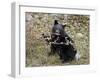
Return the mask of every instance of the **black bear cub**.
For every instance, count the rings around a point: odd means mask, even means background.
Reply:
[[[65,27],[66,25],[59,24],[57,19],[56,21],[55,19],[54,24],[52,28],[51,37],[48,39],[49,38],[43,35],[45,39],[48,43],[50,43],[51,52],[49,52],[53,54],[57,53],[62,61],[62,62],[66,62],[74,59],[78,60],[80,56],[79,54],[72,44],[75,42],[68,36],[68,35],[65,31]]]

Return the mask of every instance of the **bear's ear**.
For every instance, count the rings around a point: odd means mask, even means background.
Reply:
[[[64,28],[68,25],[65,24],[61,26],[63,27]]]
[[[58,20],[54,20],[54,25],[58,24]]]

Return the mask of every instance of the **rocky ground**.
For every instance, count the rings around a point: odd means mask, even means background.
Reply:
[[[25,20],[26,24],[26,65],[27,67],[42,66],[60,65],[67,65],[66,63],[62,63],[60,59],[59,60],[59,56],[55,54],[55,55],[48,56],[48,52],[50,51],[50,46],[47,46],[45,41],[44,40],[41,35],[42,33],[46,33],[46,34],[50,35],[54,20],[56,19],[60,22],[58,23],[63,23],[67,25],[65,29],[69,36],[74,40],[76,49],[80,52],[81,56],[80,60],[77,62],[74,60],[69,62],[69,65],[74,65],[89,64],[89,34],[89,16],[87,15],[81,15],[65,14],[56,14],[42,13],[38,13],[26,12],[25,17],[26,15],[26,22]]]

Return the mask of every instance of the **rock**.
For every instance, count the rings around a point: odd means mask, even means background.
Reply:
[[[26,15],[26,21],[28,22],[32,20],[32,16],[30,15]]]
[[[78,52],[80,51],[78,51],[75,56],[75,60],[78,61],[79,61],[80,57],[81,59],[81,54]]]
[[[76,36],[79,38],[83,38],[85,36],[81,33],[77,33]]]

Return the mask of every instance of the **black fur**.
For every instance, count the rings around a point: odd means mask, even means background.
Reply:
[[[68,60],[73,60],[74,59],[77,52],[77,51],[73,46],[71,43],[75,43],[74,42],[68,35],[65,31],[65,27],[66,25],[59,24],[57,20],[55,20],[54,23],[54,25],[52,29],[51,37],[50,36],[46,36],[43,34],[42,34],[44,37],[46,41],[46,42],[51,43],[51,52],[49,52],[53,54],[57,53],[60,57],[60,58],[62,61],[63,62],[70,61]],[[49,41],[47,38],[47,37],[50,37]]]

